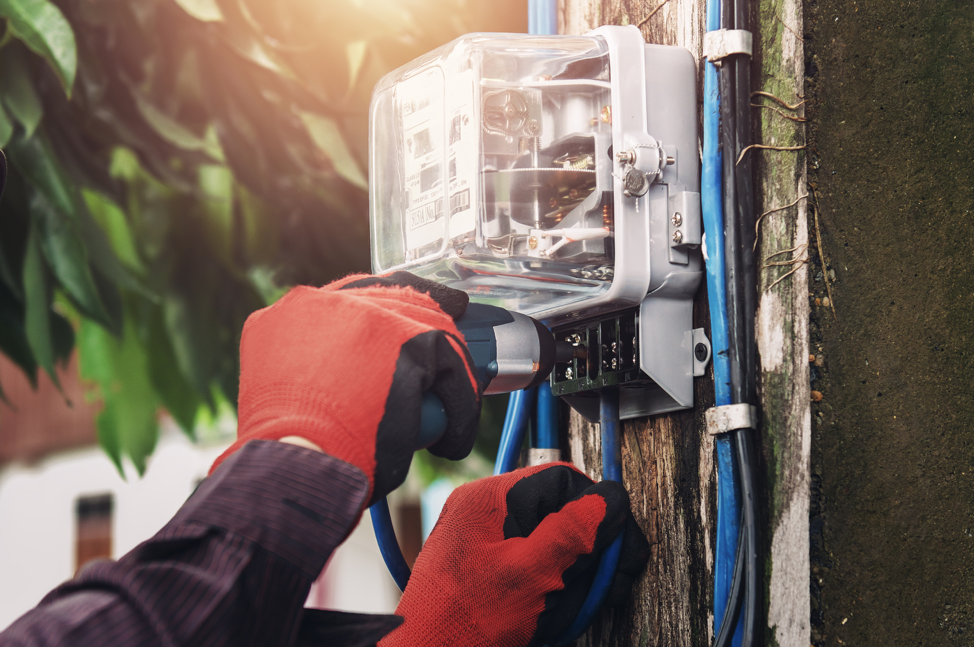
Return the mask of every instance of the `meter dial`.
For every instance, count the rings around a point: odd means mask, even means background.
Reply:
[[[528,103],[520,92],[512,89],[504,89],[497,91],[485,93],[483,99],[483,119],[485,131],[491,134],[500,135],[510,139],[526,129],[538,131],[538,125],[536,121],[530,119],[529,114]]]

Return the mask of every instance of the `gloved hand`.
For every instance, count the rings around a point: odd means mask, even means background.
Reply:
[[[238,402],[238,440],[214,463],[211,472],[227,457],[249,440],[302,436],[326,453],[361,469],[371,482],[371,503],[390,492],[404,481],[419,436],[422,395],[430,390],[442,400],[447,416],[447,428],[442,438],[428,449],[432,454],[455,460],[465,457],[473,447],[481,404],[481,388],[474,376],[472,360],[453,321],[465,312],[469,298],[465,293],[398,271],[386,277],[352,275],[321,288],[295,287],[275,304],[252,314],[244,325],[240,354],[241,372]]]
[[[437,523],[419,555],[396,613],[405,617],[405,623],[380,642],[381,647],[463,645],[469,647],[520,647],[542,645],[561,634],[573,621],[583,603],[594,578],[600,552],[625,530],[618,570],[605,604],[614,607],[626,601],[634,578],[648,560],[648,543],[632,517],[628,495],[621,484],[609,481],[596,483],[567,463],[554,463],[520,470],[462,485],[449,497]]]

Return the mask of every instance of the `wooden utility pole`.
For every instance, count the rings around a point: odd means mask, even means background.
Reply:
[[[762,472],[759,479],[764,579],[763,606],[766,615],[765,644],[783,647],[809,646],[809,465],[811,444],[807,282],[808,234],[806,212],[805,155],[799,150],[761,150],[746,152],[754,157],[757,212],[761,215],[758,249],[760,295],[756,326],[760,357],[761,427],[758,435]],[[652,544],[653,555],[626,608],[605,613],[577,644],[586,646],[699,647],[713,643],[713,580],[716,510],[714,442],[704,431],[703,411],[713,405],[712,371],[696,381],[694,410],[625,422],[622,443],[623,479],[632,499],[635,516]],[[700,0],[650,0],[646,3],[621,0],[559,0],[559,33],[580,34],[604,24],[637,25],[648,43],[685,46],[696,57],[702,80],[705,3]],[[753,20],[755,55],[751,66],[754,87],[792,106],[801,102],[804,78],[802,0],[755,0]],[[753,108],[755,143],[782,148],[804,146],[804,123],[781,116],[803,117],[801,105],[793,111],[759,94],[752,101],[778,109]],[[602,473],[598,429],[571,412],[562,443],[569,448],[569,459],[596,479]],[[710,327],[704,286],[695,299],[694,327]]]

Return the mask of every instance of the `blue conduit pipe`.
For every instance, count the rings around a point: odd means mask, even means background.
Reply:
[[[704,69],[703,146],[701,188],[701,201],[705,238],[706,274],[711,322],[712,354],[715,389],[715,404],[719,406],[731,404],[728,349],[728,327],[726,313],[726,291],[724,261],[724,231],[721,181],[722,175],[722,162],[719,138],[720,116],[720,100],[716,67],[708,60]],[[717,539],[715,552],[714,601],[715,634],[722,623],[732,584],[740,527],[740,495],[731,439],[725,435],[716,438],[718,484]],[[714,31],[720,28],[720,0],[707,0],[706,13],[706,31]],[[742,637],[742,627],[740,622],[735,631],[732,644],[739,647]]]
[[[581,609],[570,627],[558,638],[548,643],[548,647],[560,647],[576,640],[589,626],[602,607],[615,575],[622,547],[623,533],[620,533],[609,547],[602,552],[595,578]],[[619,418],[619,408],[618,391],[613,388],[603,389],[600,395],[600,426],[603,480],[622,482],[621,461],[621,424]]]

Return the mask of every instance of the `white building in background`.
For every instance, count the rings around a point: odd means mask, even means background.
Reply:
[[[209,443],[193,443],[169,420],[164,421],[159,442],[142,479],[129,463],[125,480],[94,441],[90,407],[84,406],[81,393],[72,394],[70,368],[61,379],[67,393],[76,404],[72,411],[61,415],[52,408],[68,406],[43,375],[37,392],[32,392],[21,374],[0,357],[0,380],[14,409],[0,403],[0,615],[0,631],[39,602],[52,588],[73,576],[79,566],[91,556],[120,557],[163,527],[205,476],[214,459],[228,446],[234,436],[232,420],[204,435],[212,437]],[[334,555],[309,595],[308,606],[373,613],[391,613],[398,602],[399,592],[383,564],[366,511],[360,524]],[[65,424],[87,428],[64,434]],[[37,440],[46,433],[47,442]]]

